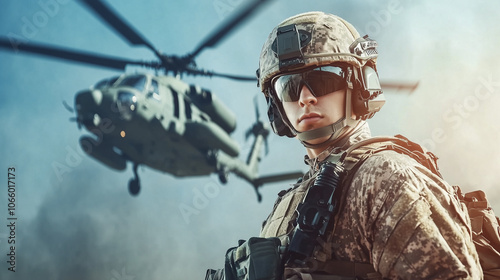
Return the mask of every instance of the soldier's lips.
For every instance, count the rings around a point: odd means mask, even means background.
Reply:
[[[307,113],[309,114],[305,114],[301,115],[298,121],[299,124],[304,125],[311,124],[316,122],[320,120],[323,117],[319,114],[315,113]]]

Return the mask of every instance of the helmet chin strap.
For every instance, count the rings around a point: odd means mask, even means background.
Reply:
[[[330,125],[315,129],[303,132],[297,132],[297,137],[302,144],[307,148],[320,148],[326,146],[332,142],[338,139],[342,132],[343,132],[350,128],[347,124],[346,118],[345,117]],[[326,137],[329,136],[329,138],[322,142],[316,144],[312,144],[308,142],[306,142],[314,139]]]
[[[294,129],[293,130],[301,143],[307,148],[313,148],[311,149],[326,147],[334,142],[346,131],[354,128],[361,122],[350,117],[352,115],[351,102],[352,85],[349,85],[346,90],[345,113],[344,117],[332,124],[319,128],[303,132],[299,132]],[[317,144],[313,144],[306,142],[314,139],[326,137],[326,135],[330,137],[326,140]]]
[[[328,146],[339,139],[345,132],[352,131],[356,131],[360,126],[364,122],[355,120],[351,122],[346,121],[343,117],[342,119],[330,125],[316,129],[308,131],[302,132],[297,132],[297,137],[302,144],[307,148],[315,149],[316,148],[323,148]],[[312,144],[307,141],[319,138],[325,137],[330,136],[324,141],[316,144]]]
[[[317,144],[310,144],[306,142],[308,141],[327,136],[331,136],[325,142],[333,138],[337,138],[341,131],[346,125],[345,117],[332,124],[319,128],[303,132],[297,132],[297,138],[304,144],[311,145],[315,145]],[[322,146],[325,143],[323,142],[317,145]]]

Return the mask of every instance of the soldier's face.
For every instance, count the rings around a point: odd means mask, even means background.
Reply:
[[[290,122],[297,131],[302,132],[326,126],[331,124],[341,119],[345,114],[345,89],[339,90],[316,98],[310,91],[308,87],[303,86],[301,90],[299,100],[290,102],[283,102],[283,107]],[[319,139],[315,139],[315,142],[322,142]]]

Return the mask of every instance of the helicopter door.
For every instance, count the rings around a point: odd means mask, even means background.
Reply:
[[[170,91],[172,95],[174,107],[174,117],[177,119],[179,119],[180,115],[179,105],[179,101],[178,92],[173,89],[174,88],[169,87]]]
[[[192,118],[192,111],[191,104],[188,100],[184,99],[184,107],[186,120],[191,120]]]

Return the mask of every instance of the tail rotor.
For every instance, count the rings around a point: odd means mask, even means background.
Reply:
[[[269,151],[268,142],[269,129],[267,124],[261,121],[260,117],[260,113],[257,101],[257,96],[255,96],[254,99],[254,107],[255,111],[256,121],[246,132],[245,135],[245,139],[248,140],[248,138],[252,135],[255,137],[262,135],[264,139],[265,150],[265,154],[267,155]]]

